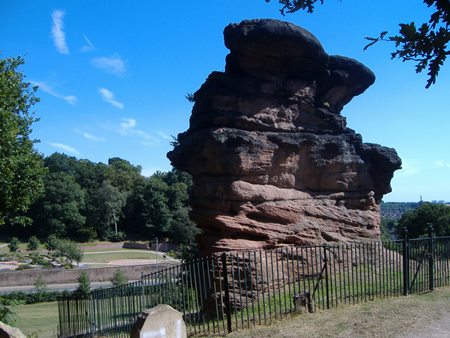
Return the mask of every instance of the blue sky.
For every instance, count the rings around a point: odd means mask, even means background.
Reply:
[[[379,44],[364,52],[365,36],[376,36],[383,30],[396,31],[398,22],[425,20],[429,11],[420,0],[342,0],[329,0],[312,15],[304,13],[281,16],[277,2],[266,4],[264,0],[199,0],[181,1],[45,0],[2,0],[0,4],[0,45],[1,57],[23,56],[27,62],[23,69],[29,81],[40,85],[39,95],[41,102],[34,108],[40,121],[33,126],[33,137],[40,139],[37,149],[47,156],[56,151],[97,162],[106,162],[111,157],[120,157],[142,166],[144,174],[150,174],[156,170],[170,171],[170,164],[165,155],[170,149],[171,136],[186,130],[192,106],[185,98],[185,94],[195,92],[212,70],[224,70],[226,51],[223,42],[223,29],[227,24],[251,18],[274,18],[290,21],[311,31],[322,43],[327,52],[355,58],[370,67],[378,77],[375,84],[345,107],[342,113],[347,118],[348,126],[362,134],[364,141],[396,148],[403,161],[403,170],[397,172],[392,182],[393,192],[385,196],[384,201],[417,201],[422,194],[424,200],[450,200],[450,129],[450,114],[447,101],[450,94],[450,65],[443,68],[436,85],[426,91],[426,74],[415,75],[413,64],[390,60],[391,44]]]

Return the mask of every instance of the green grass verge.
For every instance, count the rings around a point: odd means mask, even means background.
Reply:
[[[40,303],[36,304],[16,306],[11,309],[17,314],[17,319],[14,326],[19,328],[25,335],[33,337],[44,338],[57,337],[57,328],[59,320],[57,302],[50,302],[48,303]]]
[[[89,252],[85,252],[82,263],[106,263],[112,260],[123,259],[156,259],[156,254],[149,252],[134,252],[131,250],[122,250],[115,252],[101,253]],[[163,258],[158,256],[158,260],[162,260]]]

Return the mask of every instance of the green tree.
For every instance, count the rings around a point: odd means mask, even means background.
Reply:
[[[81,299],[85,299],[89,298],[91,290],[90,281],[88,274],[84,271],[79,275],[78,280],[78,286],[76,290],[74,292],[74,296],[77,298]]]
[[[35,222],[34,223],[35,231],[41,235],[41,237],[46,237],[53,234],[59,237],[67,237],[72,239],[84,241],[89,240],[95,235],[94,230],[84,227],[85,217],[81,213],[85,204],[85,192],[75,180],[74,176],[65,172],[56,172],[54,173],[48,173],[45,178],[45,191],[43,196],[34,204],[30,213]]]
[[[128,282],[128,278],[127,277],[123,272],[122,270],[118,269],[114,274],[111,280],[112,284],[115,286],[120,286],[125,284]]]
[[[98,221],[98,226],[104,238],[104,236],[112,231],[113,231],[116,236],[118,233],[118,224],[123,214],[123,207],[125,206],[127,193],[125,192],[120,192],[118,188],[114,187],[108,180],[105,180],[100,187],[98,193],[98,202],[100,217]]]
[[[82,261],[84,254],[82,249],[74,242],[69,240],[63,239],[57,239],[53,242],[55,254],[60,257],[64,257],[72,263],[75,262],[78,264]]]
[[[12,226],[17,224],[24,225],[31,223],[25,215],[29,207],[43,192],[43,177],[46,172],[40,154],[32,147],[37,140],[30,139],[31,127],[33,123],[37,121],[31,109],[39,100],[35,95],[37,88],[25,81],[25,76],[18,69],[25,61],[21,58],[12,58],[0,59],[0,192],[0,225],[5,224]]]
[[[17,251],[19,247],[19,241],[16,237],[12,237],[8,245],[10,251],[13,252],[17,252]]]
[[[403,230],[406,226],[410,237],[418,237],[425,236],[427,233],[429,225],[433,225],[435,234],[438,236],[446,236],[450,235],[450,207],[443,204],[424,203],[416,209],[407,212],[399,219],[396,231],[398,236],[403,236]]]
[[[427,89],[435,82],[441,67],[450,53],[448,46],[450,39],[449,24],[450,26],[450,3],[446,0],[423,0],[424,5],[433,9],[433,12],[427,22],[417,24],[414,22],[399,24],[400,28],[398,34],[389,36],[387,31],[382,31],[378,37],[366,37],[369,42],[365,49],[379,41],[388,41],[394,43],[396,50],[390,54],[392,58],[397,58],[403,61],[411,61],[416,63],[416,72],[419,73],[426,69],[428,72]],[[291,13],[302,10],[312,13],[317,3],[323,4],[325,0],[278,0],[281,6],[280,10],[282,14]],[[272,0],[264,0],[269,3]]]
[[[118,188],[120,192],[130,192],[137,186],[143,184],[144,179],[141,174],[142,166],[134,166],[129,162],[120,158],[110,158],[108,161],[108,166],[106,170],[106,177],[114,187]]]
[[[146,181],[145,185],[134,190],[132,195],[128,198],[126,210],[127,225],[129,230],[134,230],[146,235],[150,238],[165,236],[167,235],[171,222],[171,213],[168,204],[168,196],[167,198],[168,185],[159,177],[152,177]]]
[[[28,241],[27,246],[28,250],[29,250],[33,251],[38,249],[40,244],[40,243],[39,239],[35,236],[31,236]]]

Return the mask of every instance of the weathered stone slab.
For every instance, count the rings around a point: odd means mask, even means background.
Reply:
[[[186,326],[182,317],[182,314],[168,305],[161,304],[153,308],[146,310],[138,316],[138,318],[132,329],[130,337],[133,338],[183,338],[187,337]]]
[[[26,338],[26,336],[17,328],[12,327],[2,322],[0,322],[0,338]]]

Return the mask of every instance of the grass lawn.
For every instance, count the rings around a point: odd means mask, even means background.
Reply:
[[[14,326],[19,328],[25,335],[33,337],[44,338],[57,337],[57,328],[59,319],[58,316],[58,308],[56,302],[51,302],[47,303],[43,303],[24,305],[13,307],[13,311],[17,313],[17,320]]]
[[[149,252],[142,251],[124,250],[117,250],[119,251],[114,251],[106,253],[86,252],[85,251],[82,263],[104,263],[108,262],[112,260],[123,259],[156,259],[156,254]],[[158,260],[162,260],[162,257],[158,256]]]
[[[260,326],[230,334],[229,338],[246,337],[269,337],[273,338],[282,337],[400,337],[409,333],[415,336],[414,332],[431,325],[436,320],[441,320],[448,317],[450,313],[450,287],[437,289],[433,292],[421,294],[378,300],[351,306],[345,306],[329,310],[323,310],[313,314],[306,313],[276,322],[269,326]]]

